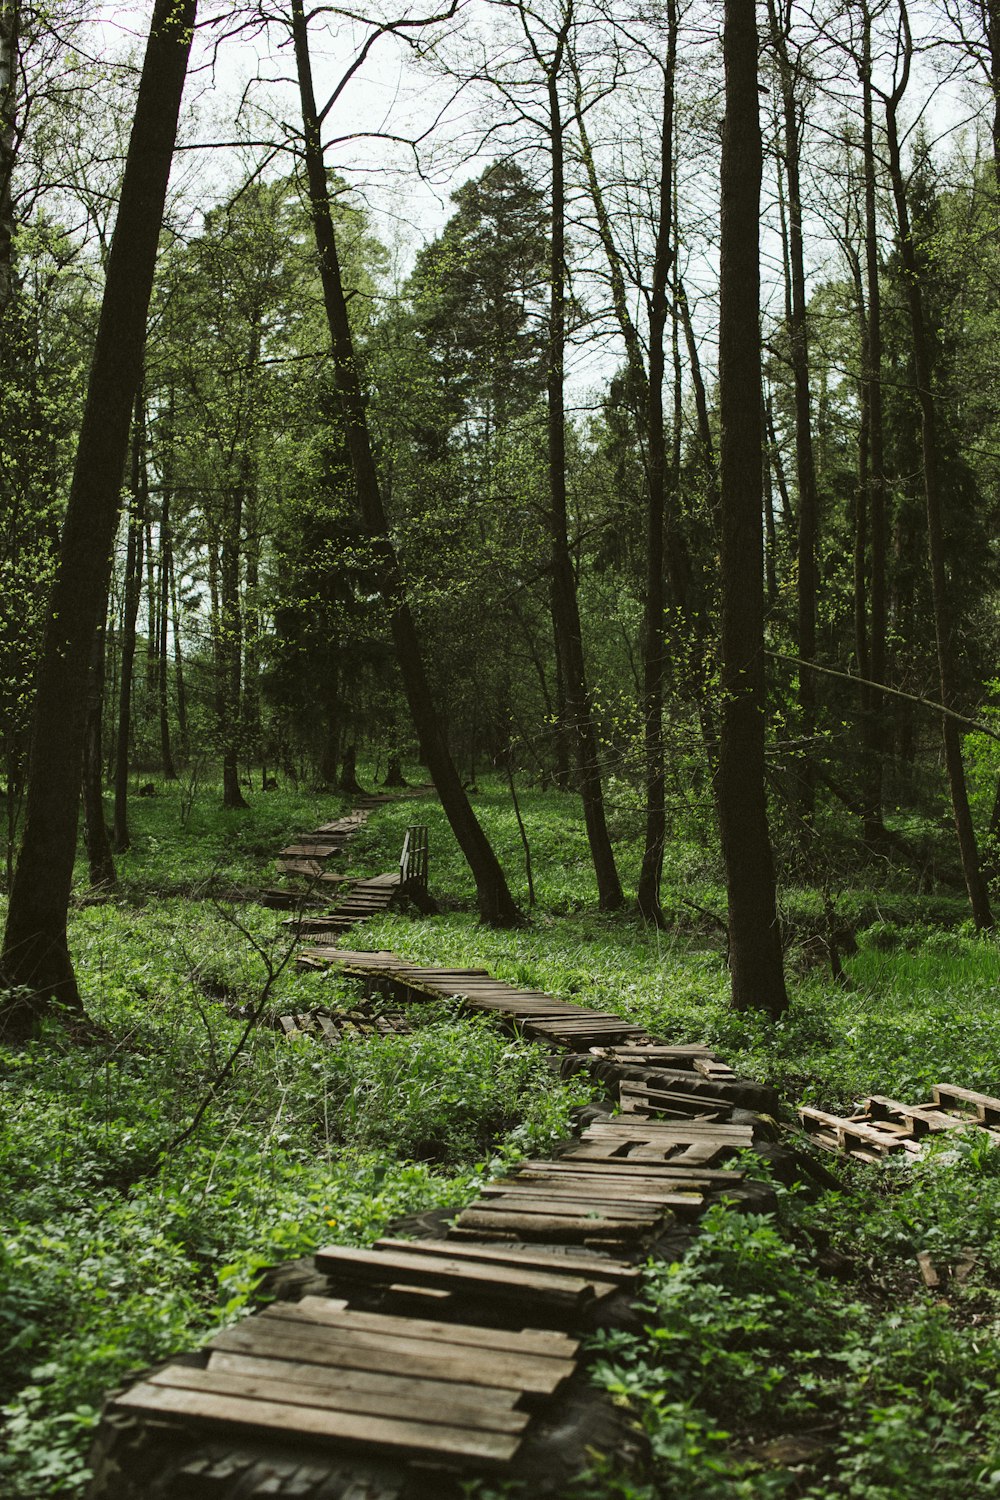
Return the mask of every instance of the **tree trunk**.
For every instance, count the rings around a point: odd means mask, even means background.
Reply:
[[[7,985],[27,988],[0,1008],[0,1027],[12,1036],[32,1031],[53,997],[79,1009],[81,1004],[67,942],[66,925],[76,843],[90,655],[94,636],[105,610],[132,407],[139,380],[147,312],[197,0],[156,0],[140,83],[73,476],[48,614],[35,702],[25,830],[10,901],[0,970]]]
[[[796,77],[788,46],[791,6],[784,0],[780,19],[775,0],[768,0],[771,37],[778,65],[781,88],[788,223],[788,283],[789,339],[793,374],[798,505],[797,576],[797,643],[800,660],[815,661],[818,581],[817,554],[819,523],[819,505],[812,435],[800,169],[801,147],[801,111],[796,95]],[[799,814],[807,824],[812,822],[815,810],[815,755],[811,742],[816,731],[817,687],[815,674],[807,668],[799,666],[799,734],[805,745],[799,769]]]
[[[941,702],[947,708],[957,708],[952,617],[945,558],[943,511],[938,472],[938,447],[929,340],[926,329],[920,270],[911,231],[897,129],[897,107],[907,85],[911,45],[906,5],[900,0],[900,17],[906,51],[902,81],[885,100],[889,171],[897,215],[911,331],[916,391],[920,412],[922,469],[927,521],[927,538]],[[967,791],[960,730],[954,718],[942,716],[945,758],[962,867],[976,928],[985,930],[993,927],[987,884],[982,872]]]
[[[105,629],[103,624],[95,635],[89,688],[84,750],[83,783],[84,833],[89,865],[91,887],[100,890],[113,889],[117,884],[116,871],[105,819],[103,793],[102,727],[105,671]]]
[[[600,910],[614,910],[622,905],[623,897],[605,817],[597,735],[587,683],[575,576],[569,543],[566,474],[564,390],[565,325],[565,194],[563,125],[558,83],[571,10],[567,9],[551,61],[545,65],[552,174],[550,261],[550,306],[548,335],[547,406],[548,460],[552,554],[554,624],[564,676],[567,708],[576,755],[584,817],[597,883]]]
[[[220,735],[222,750],[223,788],[223,806],[227,808],[245,808],[247,804],[242,794],[239,781],[240,713],[242,666],[242,617],[239,586],[240,552],[244,495],[241,483],[230,488],[225,498],[225,512],[222,523],[219,570],[220,636]]]
[[[415,627],[388,528],[371,447],[363,395],[342,283],[313,87],[303,0],[291,0],[291,15],[303,120],[304,148],[314,228],[335,369],[350,455],[363,518],[373,543],[382,595],[390,611],[393,638],[409,707],[425,761],[450,824],[475,879],[480,915],[484,922],[504,927],[521,921],[501,867],[474,814],[446,745],[428,683]]]
[[[646,415],[647,477],[646,577],[643,635],[643,713],[646,813],[644,847],[636,898],[641,915],[660,926],[664,924],[660,891],[666,832],[663,721],[666,657],[665,630],[665,530],[670,528],[672,575],[678,575],[676,516],[666,517],[667,455],[664,425],[663,390],[666,357],[665,339],[668,310],[668,279],[673,257],[672,244],[673,214],[672,202],[674,89],[678,27],[676,0],[668,0],[666,11],[668,35],[664,72],[658,217],[649,306],[649,372]],[[675,601],[685,619],[689,618],[687,579],[673,576]]]
[[[169,592],[172,626],[177,718],[177,722],[182,757],[186,757],[188,748],[187,737],[187,719],[186,696],[179,608],[174,549],[172,545],[168,557]]]
[[[142,585],[145,514],[148,505],[147,476],[144,448],[144,401],[141,386],[136,395],[132,439],[132,457],[126,555],[117,729],[115,758],[113,840],[115,850],[120,853],[131,847],[128,820],[128,785],[134,667],[138,615]]]
[[[0,320],[13,296],[15,283],[13,261],[14,212],[11,185],[17,145],[17,115],[19,31],[19,0],[0,0]]]
[[[778,1017],[787,1007],[765,791],[765,719],[764,715],[761,364],[759,317],[759,228],[762,161],[758,110],[757,37],[754,9],[743,0],[726,0],[724,42],[726,101],[721,170],[720,309],[719,344],[722,583],[720,747],[715,787],[728,894],[732,1005],[737,1009],[760,1008]]]
[[[867,473],[859,504],[867,504],[867,530],[870,535],[871,561],[866,665],[860,667],[873,683],[885,681],[887,645],[887,485],[885,473],[882,389],[882,338],[872,86],[871,15],[867,5],[863,17],[863,50],[861,76],[863,91],[863,159],[865,214],[865,289],[867,304],[862,343],[863,406],[867,429]],[[883,787],[886,738],[883,728],[884,697],[875,689],[866,689],[863,704],[863,830],[866,843],[874,849],[884,849],[886,842],[883,807]]]
[[[162,497],[159,534],[158,586],[159,592],[158,619],[158,667],[157,690],[162,773],[166,780],[177,780],[172,752],[168,697],[169,675],[168,645],[169,607],[169,575],[172,544],[169,485],[165,482]]]

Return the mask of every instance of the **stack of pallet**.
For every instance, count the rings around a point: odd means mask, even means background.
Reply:
[[[869,1096],[851,1116],[839,1116],[810,1107],[799,1108],[800,1121],[812,1140],[824,1149],[845,1154],[862,1161],[876,1161],[891,1153],[906,1152],[919,1155],[928,1136],[944,1132],[974,1128],[985,1132],[993,1144],[1000,1145],[1000,1099],[955,1085],[942,1083],[933,1086],[931,1099],[918,1105],[910,1105],[883,1095]]]

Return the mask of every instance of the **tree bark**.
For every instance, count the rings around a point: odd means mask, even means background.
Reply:
[[[888,163],[898,223],[900,256],[903,264],[912,341],[915,385],[920,414],[922,471],[927,521],[927,538],[941,702],[947,708],[957,708],[952,615],[945,557],[943,510],[938,470],[938,446],[930,346],[926,327],[920,269],[912,235],[898,139],[897,110],[908,81],[911,44],[908,14],[904,0],[898,0],[904,52],[903,74],[898,85],[885,99]],[[983,875],[967,791],[960,730],[954,718],[941,717],[945,757],[958,844],[970,904],[977,929],[984,930],[994,927],[986,879]]]
[[[10,1036],[30,1034],[53,997],[81,1009],[66,933],[79,808],[89,664],[93,638],[105,610],[132,406],[139,381],[147,311],[196,9],[196,0],[156,0],[140,83],[73,476],[47,621],[35,703],[25,829],[13,884],[0,966],[6,986],[23,987],[0,1008],[0,1028]]]
[[[719,346],[722,582],[720,743],[715,788],[727,883],[732,1005],[738,1010],[760,1008],[777,1017],[787,1008],[765,792],[765,719],[764,715],[761,358],[759,322],[759,226],[762,161],[758,108],[757,34],[754,8],[743,0],[726,0],[724,39],[726,103],[721,166],[720,313]]]
[[[12,298],[15,285],[13,258],[14,215],[12,188],[12,179],[16,156],[19,35],[19,0],[0,0],[0,320]]]
[[[362,390],[340,270],[310,64],[307,27],[303,0],[291,0],[291,16],[303,121],[304,147],[312,216],[335,369],[349,449],[362,515],[373,545],[382,595],[389,609],[395,649],[421,752],[453,831],[474,876],[481,919],[492,926],[516,925],[522,918],[511,895],[502,868],[471,807],[447,747],[427,680],[419,642],[389,531],[373,457]]]
[[[108,890],[117,887],[117,876],[104,813],[103,786],[102,729],[105,671],[105,628],[103,623],[95,635],[89,687],[84,752],[83,782],[84,834],[89,866],[91,886],[99,890]]]
[[[552,176],[550,258],[550,300],[547,361],[547,421],[550,529],[552,546],[554,625],[563,669],[567,709],[575,749],[585,823],[595,871],[600,910],[615,910],[622,905],[623,895],[606,822],[597,735],[587,682],[575,575],[569,542],[565,437],[564,370],[566,328],[564,127],[559,92],[559,79],[572,11],[571,4],[566,10],[551,59],[546,63],[536,49],[536,59],[545,72]]]
[[[169,485],[165,482],[162,495],[159,534],[159,556],[157,573],[159,597],[157,626],[158,630],[158,666],[157,691],[162,773],[166,780],[177,780],[177,775],[172,754],[168,693],[169,680],[168,633],[170,615],[169,578],[172,543]]]
[[[220,705],[220,736],[222,751],[223,786],[223,807],[244,809],[247,805],[239,783],[240,713],[242,667],[242,617],[239,586],[240,552],[244,495],[242,482],[230,488],[225,498],[225,512],[222,520],[219,569]]]
[[[819,527],[819,506],[812,433],[800,167],[802,114],[796,92],[796,72],[789,52],[788,35],[791,22],[789,0],[780,0],[781,16],[778,10],[778,0],[768,0],[771,38],[778,64],[782,100],[783,152],[787,190],[788,232],[788,323],[794,394],[796,469],[798,493],[797,580],[797,637],[799,658],[812,663],[816,658],[816,634],[818,579],[817,554]],[[815,675],[807,668],[799,668],[799,733],[806,746],[801,757],[798,784],[799,815],[810,824],[815,813],[815,782],[814,753],[811,743],[816,730],[817,688]]]
[[[132,456],[126,554],[117,728],[115,753],[113,842],[116,852],[125,852],[130,846],[128,819],[128,786],[134,668],[138,615],[142,585],[145,518],[148,501],[144,440],[145,421],[142,386],[136,394],[132,439]]]
[[[867,506],[867,524],[859,528],[870,536],[870,575],[867,631],[859,629],[859,650],[867,648],[867,663],[858,665],[876,683],[884,682],[887,665],[887,485],[885,471],[882,384],[882,335],[872,83],[871,14],[867,4],[863,16],[863,47],[860,73],[863,93],[863,148],[865,245],[865,295],[868,307],[863,321],[862,346],[863,411],[867,435],[867,468],[858,505]],[[884,849],[886,842],[883,807],[883,787],[886,738],[882,725],[884,700],[877,690],[867,689],[862,704],[864,839],[872,849]]]

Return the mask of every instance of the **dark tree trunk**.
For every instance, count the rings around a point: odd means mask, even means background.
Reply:
[[[144,403],[141,387],[136,396],[132,438],[132,456],[124,591],[117,729],[115,754],[113,839],[115,851],[124,852],[130,847],[128,820],[128,786],[134,668],[138,615],[142,585],[145,514],[148,502],[144,441]]]
[[[168,631],[170,612],[169,578],[172,543],[169,487],[165,484],[162,497],[159,542],[158,580],[159,594],[158,619],[158,709],[162,772],[166,780],[177,780],[172,752],[168,695],[169,678]]]
[[[787,1008],[765,792],[765,720],[764,713],[761,376],[759,316],[759,223],[762,162],[758,109],[757,36],[754,8],[743,0],[726,0],[724,41],[726,100],[721,172],[722,203],[720,252],[721,284],[719,371],[720,375],[722,536],[721,706],[719,760],[715,785],[728,895],[732,1005],[737,1009],[760,1008],[777,1017]]]
[[[303,121],[304,147],[313,221],[337,381],[351,460],[364,522],[374,545],[382,595],[389,608],[395,649],[421,751],[450,824],[475,880],[481,920],[493,925],[514,925],[521,919],[501,867],[472,810],[447,747],[426,676],[417,635],[388,528],[370,442],[364,400],[341,277],[313,87],[303,0],[290,0]]]
[[[800,170],[802,113],[796,94],[796,75],[788,47],[791,7],[788,0],[780,0],[781,17],[778,12],[778,0],[768,0],[771,37],[777,60],[781,86],[788,221],[788,287],[789,335],[794,391],[796,470],[798,493],[797,591],[797,646],[800,659],[809,663],[816,660],[817,623],[819,506],[812,433]],[[799,768],[799,815],[810,824],[815,812],[815,753],[811,743],[816,732],[817,684],[815,672],[799,666],[799,731],[805,746]]]
[[[95,635],[90,678],[84,748],[83,783],[84,833],[92,888],[100,890],[114,889],[118,882],[104,813],[103,782],[102,729],[105,669],[105,632],[103,624]]]
[[[553,730],[555,757],[555,782],[558,790],[568,792],[572,786],[570,732],[568,718],[564,668],[560,653],[560,638],[556,620],[555,583],[552,578],[550,590],[550,605],[553,635],[553,651],[555,675],[554,693],[555,699]]]
[[[666,833],[663,721],[666,656],[665,633],[665,529],[669,526],[672,544],[670,548],[675,599],[684,617],[688,617],[687,579],[679,577],[676,517],[666,518],[667,456],[663,404],[663,388],[666,361],[665,340],[668,311],[668,281],[672,258],[673,209],[672,204],[674,90],[678,25],[676,0],[668,0],[666,11],[668,37],[664,71],[658,218],[649,306],[649,372],[646,415],[647,479],[646,578],[643,635],[643,712],[646,813],[644,848],[637,891],[638,910],[647,919],[663,926],[660,890]]]
[[[861,70],[863,94],[863,160],[865,215],[865,287],[867,306],[862,339],[863,406],[867,436],[867,469],[858,506],[867,506],[867,525],[862,522],[861,530],[869,532],[871,561],[868,628],[859,630],[859,650],[867,649],[867,661],[858,666],[876,684],[885,681],[887,641],[887,486],[885,473],[882,386],[882,335],[872,88],[871,79],[871,15],[866,5],[863,20],[863,52]],[[883,729],[884,697],[874,689],[865,689],[862,708],[864,839],[876,851],[886,846],[883,806],[883,785],[886,738]]]
[[[943,510],[938,470],[938,446],[929,339],[926,328],[920,269],[910,227],[909,211],[902,171],[896,111],[907,86],[911,45],[907,12],[900,0],[900,13],[906,56],[902,82],[885,100],[889,170],[897,216],[911,330],[916,391],[921,421],[921,450],[927,522],[927,537],[941,701],[946,708],[958,709],[951,605],[945,558]],[[975,925],[980,931],[994,927],[987,884],[983,875],[967,791],[960,730],[954,718],[942,716],[942,730],[952,806],[963,871]]]
[[[365,796],[365,790],[358,781],[357,774],[357,753],[356,746],[352,744],[345,751],[341,768],[338,785],[340,791],[347,795],[354,796]]]
[[[384,787],[395,789],[407,788],[408,784],[402,772],[401,760],[399,754],[393,754],[389,757],[386,775],[382,783]]]
[[[583,811],[597,883],[600,910],[613,910],[621,907],[623,896],[606,822],[597,735],[587,683],[575,576],[569,542],[565,444],[564,367],[566,314],[565,295],[565,195],[563,122],[558,87],[571,10],[567,10],[551,61],[545,64],[552,177],[550,260],[550,304],[547,361],[548,458],[554,618],[559,657],[563,668],[567,711],[575,747]]]
[[[32,999],[17,998],[0,1008],[0,1027],[11,1036],[31,1032],[52,997],[78,1008],[81,1004],[67,942],[66,923],[76,845],[90,655],[94,636],[105,610],[132,408],[139,379],[147,311],[197,0],[156,0],[139,88],[77,453],[48,615],[35,701],[25,830],[11,895],[0,968],[7,986],[25,986]]]
[[[220,735],[222,750],[223,788],[223,806],[227,808],[245,808],[247,804],[242,794],[239,781],[240,711],[242,664],[242,617],[239,586],[240,550],[244,496],[242,486],[237,484],[228,492],[222,526],[219,569],[220,639]]]
[[[0,320],[13,296],[15,284],[13,258],[14,207],[11,187],[17,142],[17,115],[19,31],[19,0],[0,0]]]
[[[177,723],[182,757],[187,755],[187,711],[183,656],[174,549],[172,545],[168,558],[169,591],[172,627],[177,717]]]

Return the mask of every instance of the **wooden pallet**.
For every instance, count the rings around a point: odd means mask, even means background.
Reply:
[[[297,1438],[455,1467],[499,1468],[510,1461],[530,1420],[530,1412],[518,1408],[552,1398],[573,1371],[578,1341],[558,1332],[514,1332],[355,1311],[338,1299],[307,1297],[297,1304],[281,1303],[217,1336],[206,1348],[203,1366],[170,1364],[115,1399],[111,1409],[223,1432],[280,1435],[284,1441]]]
[[[872,1162],[894,1153],[921,1154],[924,1140],[931,1134],[975,1127],[984,1131],[1000,1147],[1000,1099],[955,1085],[942,1083],[933,1086],[931,1100],[912,1106],[884,1095],[869,1096],[851,1116],[842,1117],[811,1107],[801,1107],[798,1112],[803,1127],[815,1143],[825,1149]]]
[[[368,1037],[411,1034],[412,1029],[405,1017],[400,1013],[379,1011],[372,1008],[358,1007],[350,1010],[338,1011],[319,1009],[303,1013],[292,1013],[279,1016],[279,1025],[286,1036],[306,1035],[329,1046],[337,1046],[348,1036]]]

